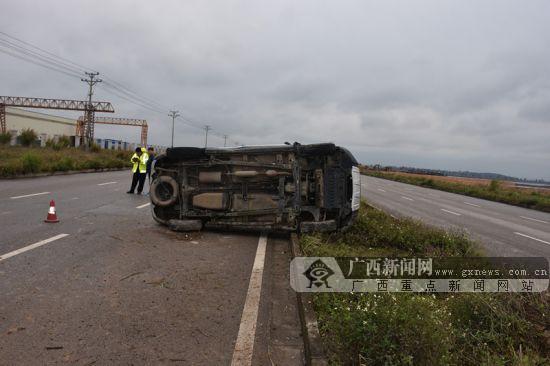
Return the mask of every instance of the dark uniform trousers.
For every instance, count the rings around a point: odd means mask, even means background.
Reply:
[[[134,173],[133,174],[131,186],[130,190],[133,194],[137,184],[137,193],[140,194],[142,193],[144,185],[146,178],[146,173],[140,173],[139,170]]]

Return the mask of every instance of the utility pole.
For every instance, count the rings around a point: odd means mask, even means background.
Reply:
[[[180,115],[178,111],[174,110],[173,110],[167,115],[172,117],[172,125],[171,142],[171,146],[173,149],[174,145],[174,130],[175,118],[179,117]]]
[[[224,147],[228,146],[226,145],[228,136],[229,135],[223,135],[224,141]]]
[[[103,81],[95,78],[100,74],[97,72],[84,72],[90,78],[82,78],[81,81],[85,82],[89,85],[88,98],[88,103],[86,107],[85,116],[85,122],[83,134],[80,143],[89,147],[92,145],[94,137],[94,123],[95,111],[92,103],[93,89],[94,85]]]
[[[205,131],[205,148],[207,147],[208,139],[208,133],[212,128],[208,125],[207,125],[204,127]]]

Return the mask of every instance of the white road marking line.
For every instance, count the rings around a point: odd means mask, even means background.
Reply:
[[[232,358],[231,366],[246,366],[251,365],[252,361],[254,343],[257,319],[259,307],[264,266],[267,238],[267,234],[261,234],[258,245],[250,279],[248,290],[242,315],[235,347]]]
[[[471,206],[480,208],[481,206],[479,205],[467,202],[463,202],[464,204],[469,205]]]
[[[140,209],[148,206],[152,203],[149,202],[149,203],[144,204],[136,207],[136,209]]]
[[[521,218],[534,221],[537,222],[548,224],[550,222],[545,221],[532,218],[523,216],[520,216]]]
[[[30,194],[26,195],[16,196],[10,197],[10,199],[17,199],[29,197],[41,195],[50,194],[50,192],[41,192],[39,193]]]
[[[378,188],[379,191],[386,192],[384,189]]]
[[[402,196],[400,197],[406,200],[413,201],[414,201],[414,199],[404,196]]]
[[[77,200],[80,198],[78,197],[72,197],[71,200]]]
[[[529,236],[530,235],[523,234],[518,232],[514,232],[514,234],[521,236],[537,241],[550,245],[550,242],[544,240]]]
[[[54,241],[65,237],[69,235],[70,234],[60,234],[53,237],[38,242],[27,246],[16,250],[5,254],[0,256],[0,261],[2,261],[11,257],[39,247]]]
[[[443,211],[457,216],[461,216],[462,214],[451,211],[444,209],[440,209]]]
[[[1,216],[6,215],[11,213],[11,211],[5,211],[7,212],[2,212],[0,215],[3,215]]]
[[[98,184],[96,185],[100,186],[114,184],[118,183],[115,181],[111,182],[107,182]]]

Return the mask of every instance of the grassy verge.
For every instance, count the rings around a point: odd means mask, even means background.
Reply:
[[[528,208],[548,212],[550,212],[550,194],[546,194],[533,190],[522,190],[504,187],[496,181],[492,181],[488,186],[465,184],[457,182],[448,182],[430,178],[396,173],[384,172],[363,171],[364,174],[372,176],[435,189],[485,199],[504,203]]]
[[[550,296],[547,292],[542,294],[475,294],[471,293],[437,294],[376,293],[344,294],[319,293],[314,295],[314,307],[317,313],[321,332],[329,353],[332,365],[550,365],[550,332],[548,328],[550,312]],[[406,219],[394,219],[385,213],[363,205],[356,223],[346,233],[322,234],[304,236],[300,239],[304,253],[309,256],[472,256],[483,254],[463,233],[436,229],[415,221]]]
[[[117,168],[130,167],[129,161],[130,153],[125,151],[103,150],[95,152],[88,152],[75,148],[63,148],[59,149],[49,148],[0,146],[0,174],[0,178],[5,178],[29,174],[95,169]]]

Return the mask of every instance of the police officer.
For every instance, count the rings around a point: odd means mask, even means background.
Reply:
[[[146,170],[148,155],[143,148],[137,147],[131,159],[131,161],[133,164],[132,170],[133,174],[131,187],[127,194],[133,194],[137,184],[137,193],[141,195],[146,178]]]

